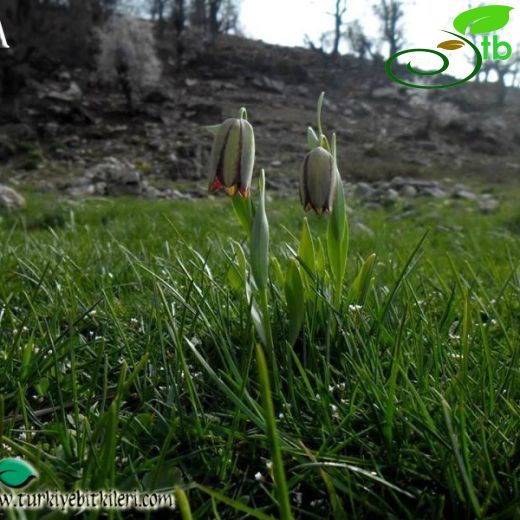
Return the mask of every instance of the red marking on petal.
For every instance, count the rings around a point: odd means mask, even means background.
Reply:
[[[240,187],[239,191],[238,189],[240,195],[244,198],[246,199],[250,197],[250,190],[244,187]]]
[[[221,181],[218,177],[215,177],[209,188],[209,190],[211,193],[219,190],[223,188],[224,186]]]

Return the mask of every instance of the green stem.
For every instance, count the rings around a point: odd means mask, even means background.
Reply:
[[[279,434],[277,430],[275,413],[270,385],[269,374],[266,361],[261,347],[258,343],[256,347],[256,355],[258,371],[263,408],[263,412],[272,460],[276,495],[278,500],[279,511],[281,520],[293,520],[290,502],[289,493],[283,462],[283,458]],[[275,383],[278,378],[274,376]]]
[[[323,134],[322,123],[321,119],[323,104],[324,102],[325,92],[321,92],[318,103],[317,113],[318,133],[318,137],[321,144]]]
[[[266,346],[269,352],[270,362],[274,377],[275,390],[278,393],[280,389],[279,382],[279,373],[272,333],[270,314],[268,304],[268,289],[259,289],[259,294],[260,306],[262,314],[262,320],[264,329]]]

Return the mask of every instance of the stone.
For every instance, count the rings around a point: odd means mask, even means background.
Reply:
[[[403,100],[402,93],[400,89],[392,86],[387,87],[381,87],[373,90],[372,94],[372,98],[377,99]]]
[[[421,195],[428,197],[436,198],[438,199],[447,197],[447,193],[443,189],[436,187],[428,187],[421,191]]]
[[[82,98],[83,94],[81,89],[77,83],[71,80],[69,87],[66,91],[61,92],[57,91],[50,91],[46,96],[47,98],[68,103],[79,102]]]
[[[142,101],[146,103],[150,103],[161,104],[172,100],[172,97],[169,91],[165,88],[159,86],[156,86],[147,88],[142,96]]]
[[[266,178],[266,188],[270,190],[277,191],[287,191],[291,189],[290,182],[286,178],[280,177],[274,177],[270,176]]]
[[[399,193],[395,190],[391,188],[389,188],[384,193],[382,197],[382,200],[385,205],[389,206],[395,204],[399,199]]]
[[[0,207],[8,209],[21,209],[26,207],[26,202],[23,196],[21,195],[13,189],[5,185],[0,185]]]
[[[390,182],[390,186],[395,189],[399,189],[403,187],[407,182],[404,178],[400,176],[395,176],[397,177],[392,178]]]
[[[280,93],[280,94],[284,93],[285,89],[285,85],[283,81],[274,80],[266,76],[259,76],[261,77],[254,78],[252,82],[254,86],[262,90],[269,92]]]
[[[416,188],[412,185],[406,184],[408,185],[401,186],[403,187],[399,190],[399,194],[403,197],[408,198],[413,198],[417,196],[418,192]]]
[[[71,80],[71,76],[70,72],[66,71],[63,71],[59,73],[58,78],[61,81],[66,82],[70,82]]]
[[[104,183],[108,195],[116,196],[127,195],[141,195],[144,189],[142,175],[131,165],[125,161],[113,157],[109,157],[102,162],[88,169],[85,173],[85,178],[90,180],[90,184],[101,186],[99,183]]]
[[[359,182],[356,186],[354,190],[354,195],[359,198],[363,199],[367,199],[373,196],[375,192],[375,190],[369,183],[363,182]]]
[[[494,213],[498,211],[500,207],[500,202],[491,195],[487,194],[481,197],[478,203],[478,207],[480,212],[485,214],[489,214]]]
[[[455,190],[453,197],[457,199],[467,200],[472,201],[476,201],[479,197],[474,193],[468,190],[464,189],[460,189],[456,191]]]

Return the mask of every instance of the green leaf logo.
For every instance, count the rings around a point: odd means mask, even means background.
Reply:
[[[6,459],[0,460],[0,483],[11,488],[20,488],[24,487],[34,479],[38,477],[37,471],[28,463],[20,459],[15,459],[10,458]]]
[[[500,5],[491,5],[489,6],[483,6],[468,10],[458,15],[454,22],[455,29],[462,34],[466,34],[468,27],[470,27],[470,33],[475,35],[497,31],[506,26],[509,21],[509,13],[513,8],[508,6]]]

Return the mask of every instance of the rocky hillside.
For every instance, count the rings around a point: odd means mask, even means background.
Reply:
[[[246,106],[257,137],[257,168],[266,168],[271,188],[285,189],[295,182],[306,150],[306,127],[315,123],[315,103],[321,90],[327,93],[323,122],[327,131],[337,130],[342,176],[351,182],[371,183],[371,190],[394,178],[413,178],[414,187],[423,180],[442,190],[437,181],[448,177],[455,183],[462,179],[481,178],[494,184],[520,178],[520,91],[510,90],[505,107],[496,107],[496,85],[474,83],[435,92],[401,88],[386,78],[383,63],[361,63],[349,55],[334,61],[316,51],[279,47],[226,35],[212,45],[192,49],[180,71],[168,57],[166,42],[164,46],[165,70],[162,87],[145,93],[136,114],[128,115],[122,94],[99,86],[92,70],[57,70],[48,75],[30,78],[20,100],[19,117],[13,120],[2,119],[0,126],[0,177],[3,182],[46,190],[61,190],[76,196],[94,195],[145,194],[152,196],[199,196],[205,192],[205,174],[211,140],[202,127],[238,114],[239,107]]]

